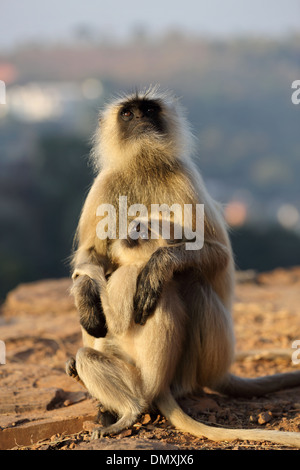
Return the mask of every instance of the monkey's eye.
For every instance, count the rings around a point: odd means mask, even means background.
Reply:
[[[149,115],[154,115],[156,113],[157,109],[154,107],[149,107],[146,111],[146,115],[151,116]]]
[[[147,225],[145,225],[139,222],[136,223],[132,222],[133,226],[131,228],[129,233],[129,237],[134,240],[139,240],[137,239],[144,240],[148,240],[149,238],[149,231]]]
[[[133,117],[133,113],[128,109],[123,109],[121,112],[121,116],[124,121],[128,121],[132,119]]]

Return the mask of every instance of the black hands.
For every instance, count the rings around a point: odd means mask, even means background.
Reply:
[[[88,276],[86,275],[80,279],[80,283],[76,289],[78,289],[77,300],[81,326],[92,336],[97,338],[106,336],[107,332],[106,322],[102,307],[100,296],[99,288],[96,282]]]
[[[152,256],[149,261],[139,275],[137,279],[137,289],[133,300],[134,316],[135,323],[142,325],[144,325],[150,315],[154,312],[163,289],[163,282],[161,274],[156,261],[156,257]]]

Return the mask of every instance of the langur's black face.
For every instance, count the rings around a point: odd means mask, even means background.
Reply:
[[[118,114],[118,119],[121,136],[125,139],[138,138],[142,137],[145,133],[149,134],[151,132],[161,135],[166,134],[166,126],[162,114],[162,108],[160,104],[157,100],[140,99],[136,98],[122,104]]]

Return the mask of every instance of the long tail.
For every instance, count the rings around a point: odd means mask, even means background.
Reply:
[[[163,393],[156,401],[156,404],[162,413],[175,427],[184,432],[187,432],[198,437],[204,437],[214,441],[250,440],[257,441],[268,441],[274,443],[300,448],[300,432],[284,432],[272,430],[246,429],[235,429],[212,427],[199,422],[190,417],[180,408],[170,391]]]
[[[242,378],[229,373],[222,382],[213,388],[216,391],[225,395],[233,397],[246,397],[261,396],[281,390],[291,388],[298,386],[300,387],[300,370],[295,372],[287,373],[282,373],[255,378]]]

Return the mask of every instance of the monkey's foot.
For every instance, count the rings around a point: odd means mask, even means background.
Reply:
[[[133,425],[137,418],[136,414],[132,415],[131,414],[122,417],[116,422],[108,426],[102,427],[97,427],[92,431],[91,438],[92,440],[101,438],[106,435],[113,434],[117,434],[124,430],[125,429]]]
[[[100,403],[99,402],[98,408],[98,412],[97,416],[95,420],[95,423],[101,424],[103,427],[107,427],[111,425],[116,422],[117,418],[117,416],[111,412],[104,409]]]
[[[102,438],[105,434],[104,430],[106,429],[103,427],[96,427],[92,432],[91,436],[91,440],[94,440]]]
[[[99,439],[107,435],[112,435],[117,434],[124,430],[125,429],[124,426],[115,428],[112,427],[115,425],[109,425],[111,426],[103,427],[96,427],[92,432],[91,436],[91,440],[94,440]]]

